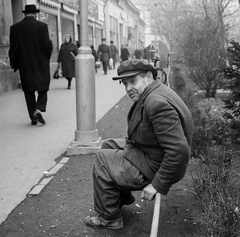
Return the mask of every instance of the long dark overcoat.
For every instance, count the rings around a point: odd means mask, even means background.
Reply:
[[[60,63],[61,61],[62,73],[63,77],[70,78],[75,77],[75,57],[77,54],[78,53],[76,45],[70,42],[68,43],[64,43],[61,45],[58,57],[58,63]]]
[[[110,56],[113,60],[115,63],[117,61],[117,57],[118,51],[117,47],[114,45],[110,45]]]
[[[98,58],[100,58],[100,61],[104,62],[108,62],[110,57],[110,50],[109,46],[105,44],[100,44],[102,45],[99,45],[97,53],[98,54]]]
[[[49,37],[49,33],[47,24],[39,21],[32,17],[27,16],[21,21],[15,24],[10,27],[10,52],[14,47],[18,47],[18,53],[19,69],[22,88],[23,91],[43,91],[49,89],[50,79],[50,64],[49,64],[53,46],[51,41]]]
[[[121,57],[122,61],[125,61],[129,59],[130,55],[130,54],[127,48],[123,48],[121,51]]]

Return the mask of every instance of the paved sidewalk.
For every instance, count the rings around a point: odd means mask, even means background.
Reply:
[[[0,224],[5,220],[8,215],[26,196],[33,186],[37,184],[42,177],[45,170],[48,170],[56,164],[56,158],[65,152],[67,147],[74,138],[76,126],[75,78],[73,82],[72,90],[67,90],[67,80],[63,78],[58,80],[52,80],[48,97],[47,113],[43,113],[47,125],[43,126],[39,125],[35,126],[30,125],[30,121],[27,112],[24,96],[22,91],[18,90],[6,93],[0,96],[0,145],[1,149],[0,164]],[[125,94],[124,88],[110,78],[116,75],[116,70],[112,70],[108,71],[108,75],[103,75],[101,68],[96,75],[96,122],[104,116],[108,110],[118,102]]]

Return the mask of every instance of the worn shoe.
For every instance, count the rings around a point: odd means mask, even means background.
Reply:
[[[120,207],[121,209],[123,205],[130,205],[135,202],[135,198],[133,194],[131,193],[132,194],[127,197],[125,196],[121,198],[120,199]]]
[[[34,112],[34,116],[36,120],[37,118],[38,122],[39,122],[43,124],[45,124],[45,120],[44,120],[42,115],[40,111],[39,112],[38,110]]]
[[[32,125],[37,125],[38,121],[38,119],[32,119],[31,122]]]
[[[104,220],[101,216],[93,217],[87,216],[85,220],[86,224],[87,225],[93,228],[106,229],[120,229],[124,227],[122,217],[118,218],[117,220],[111,221]]]

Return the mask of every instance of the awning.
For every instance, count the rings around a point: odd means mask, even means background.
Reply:
[[[42,3],[46,5],[48,5],[52,7],[59,8],[61,7],[61,4],[59,3],[53,2],[55,1],[47,0],[40,0],[40,3]]]
[[[78,12],[78,11],[71,8],[65,5],[63,5],[63,9],[67,12],[74,14],[76,14],[77,16]]]

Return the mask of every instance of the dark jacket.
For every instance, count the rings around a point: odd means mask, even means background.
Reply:
[[[193,132],[193,122],[190,112],[187,107],[176,93],[168,87],[162,84],[158,79],[146,88],[138,102],[134,103],[129,112],[128,117],[128,136],[131,142],[124,149],[124,156],[144,174],[149,179],[156,190],[162,194],[167,194],[171,186],[182,178],[185,174],[190,156],[190,149]]]
[[[21,21],[15,24],[10,27],[10,43],[9,56],[14,47],[17,47],[17,53],[21,83],[23,91],[41,91],[49,89],[50,79],[50,59],[53,47],[52,42],[49,37],[48,27],[46,23],[38,21],[33,17],[28,16]]]
[[[97,53],[98,54],[98,58],[100,58],[100,61],[105,62],[109,61],[110,55],[110,50],[109,46],[105,44],[100,44],[102,45],[99,45]]]
[[[117,61],[117,57],[118,51],[116,46],[112,44],[111,46],[110,44],[110,58],[112,58],[115,63]]]
[[[75,57],[77,54],[78,53],[77,46],[71,42],[67,43],[63,43],[60,48],[59,55],[58,53],[58,58],[57,62],[59,63],[61,62],[62,73],[63,77],[70,78],[75,77]]]
[[[142,55],[141,51],[139,50],[135,50],[134,54],[137,59],[141,59]]]
[[[92,44],[90,48],[92,49],[92,54],[95,60],[95,62],[98,61],[98,58],[96,50],[95,50],[93,45]]]
[[[127,48],[123,48],[121,51],[121,57],[122,61],[125,61],[129,59],[130,55],[130,54]]]

